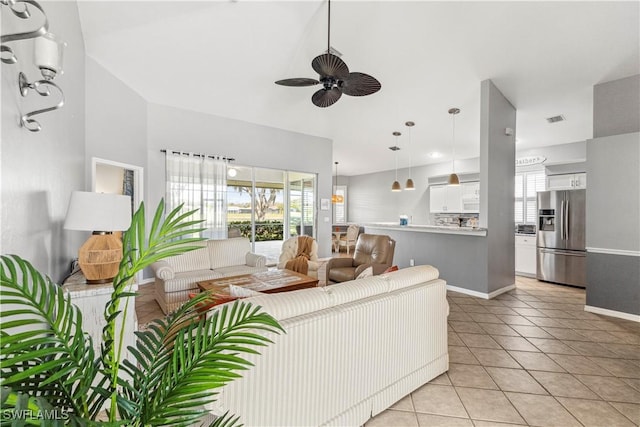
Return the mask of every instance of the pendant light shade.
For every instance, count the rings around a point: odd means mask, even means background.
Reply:
[[[455,115],[460,114],[460,109],[456,108],[452,108],[447,111],[452,117],[452,172],[449,176],[448,181],[448,185],[456,186],[460,184],[458,175],[455,172]]]
[[[415,189],[413,180],[410,178],[408,178],[405,185],[405,190],[410,191]]]
[[[402,191],[402,189],[397,177],[398,165],[398,153],[397,153],[400,149],[400,148],[397,144],[397,139],[401,134],[400,132],[396,131],[392,133],[396,138],[396,145],[391,147],[389,147],[389,149],[395,152],[395,179],[392,185],[391,190],[393,192],[398,192]]]
[[[334,187],[332,197],[332,203],[334,204],[339,203],[343,203],[344,202],[344,198],[342,195],[338,195],[337,192],[337,187],[338,167],[338,161],[334,162],[335,166],[335,173],[334,182],[335,180]]]
[[[406,182],[405,186],[405,190],[410,191],[416,190],[415,189],[414,183],[411,176],[412,168],[412,153],[411,148],[412,150],[411,137],[411,128],[416,124],[412,121],[408,121],[404,124],[409,128],[409,177]]]

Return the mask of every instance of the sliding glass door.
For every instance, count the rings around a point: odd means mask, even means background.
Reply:
[[[283,241],[289,237],[304,234],[314,236],[316,214],[315,209],[315,174],[292,172],[271,169],[234,166],[228,168],[227,187],[227,220],[230,237],[241,235],[251,239],[254,252],[267,256],[267,264],[272,265],[277,264]]]

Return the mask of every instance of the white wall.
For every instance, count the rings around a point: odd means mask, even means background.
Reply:
[[[19,63],[12,65],[2,64],[2,141],[0,150],[1,188],[0,252],[4,254],[15,253],[32,262],[36,268],[60,282],[68,273],[69,261],[77,255],[77,250],[87,236],[80,232],[62,230],[71,191],[85,189],[84,171],[85,157],[85,54],[76,2],[44,2],[42,5],[48,17],[51,31],[68,43],[64,53],[64,74],[57,76],[54,81],[64,92],[65,104],[61,109],[33,117],[43,126],[41,132],[33,133],[18,126],[19,111],[27,112],[27,108],[42,108],[58,102],[31,92],[25,99],[19,95],[17,86],[18,72],[23,71],[30,81],[42,78],[33,61],[33,40],[24,40],[8,43],[17,55]],[[32,26],[6,12],[9,8],[2,6],[2,34],[28,30]]]

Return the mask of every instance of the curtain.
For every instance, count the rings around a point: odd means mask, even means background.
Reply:
[[[183,203],[183,211],[198,209],[193,218],[204,220],[200,226],[207,229],[200,233],[200,237],[211,239],[219,239],[226,238],[227,231],[226,220],[227,203],[226,196],[226,163],[220,160],[216,160],[202,156],[195,156],[191,154],[180,154],[166,152],[166,194],[165,201],[167,213]]]

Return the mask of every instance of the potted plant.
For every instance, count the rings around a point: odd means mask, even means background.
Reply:
[[[105,308],[105,323],[99,354],[95,354],[92,338],[82,328],[82,314],[62,288],[40,273],[28,262],[17,256],[2,256],[0,260],[0,355],[2,423],[14,422],[18,425],[40,425],[187,426],[199,422],[207,414],[204,405],[215,400],[215,390],[240,376],[239,372],[251,366],[242,354],[257,353],[256,348],[272,342],[258,332],[277,333],[283,331],[275,319],[248,303],[240,302],[225,305],[205,316],[197,310],[209,295],[200,294],[166,318],[153,321],[145,331],[136,331],[137,345],[128,348],[136,360],[122,360],[125,308],[136,294],[128,290],[136,273],[158,260],[196,249],[193,243],[203,239],[187,237],[199,231],[199,221],[188,220],[195,211],[180,214],[180,206],[163,218],[164,206],[162,200],[155,213],[148,236],[145,235],[145,212],[143,203],[133,216],[131,226],[123,235],[124,256],[113,282],[112,296]],[[236,423],[238,419],[227,413],[210,425],[224,426]]]

